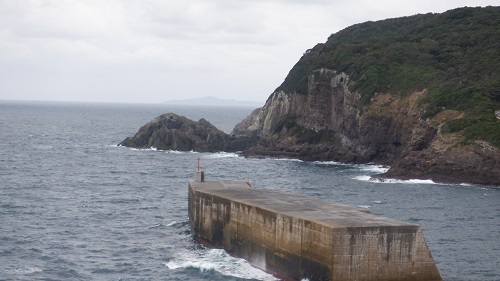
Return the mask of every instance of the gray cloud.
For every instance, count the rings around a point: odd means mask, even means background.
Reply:
[[[125,0],[42,0],[20,1],[0,0],[0,99],[82,100],[87,101],[158,102],[171,99],[196,97],[209,95],[224,98],[250,99],[264,101],[283,80],[290,69],[305,50],[327,39],[330,34],[359,22],[430,12],[442,12],[448,9],[463,6],[493,5],[496,1],[352,1],[222,0],[205,1],[199,0],[145,0],[141,1]]]

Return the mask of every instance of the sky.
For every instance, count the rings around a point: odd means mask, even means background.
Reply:
[[[262,102],[282,83],[289,71],[307,49],[326,41],[329,36],[353,24],[431,12],[440,13],[457,7],[498,6],[498,0],[465,1],[459,0],[427,0],[411,1],[389,0],[367,1],[345,0],[99,0],[0,0],[0,100],[22,100],[151,103],[160,103],[165,101],[213,96],[224,99],[248,100]]]

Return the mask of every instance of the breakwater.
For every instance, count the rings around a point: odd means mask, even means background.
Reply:
[[[188,185],[189,218],[193,237],[200,242],[216,247],[223,248],[231,254],[245,259],[254,266],[287,280],[300,280],[304,278],[311,280],[442,280],[424,238],[422,231],[418,225],[374,215],[369,210],[269,189],[255,189],[245,182],[237,181],[205,181],[203,175],[199,171],[196,181],[190,181]]]

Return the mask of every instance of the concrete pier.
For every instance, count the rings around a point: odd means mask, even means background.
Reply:
[[[423,280],[427,281],[442,280],[424,238],[422,231],[418,225],[408,223],[371,214],[369,210],[269,189],[253,189],[246,182],[230,181],[190,181],[188,201],[192,235],[196,240],[216,247],[223,248],[232,255],[246,259],[252,265],[286,280],[300,280],[306,277],[310,280],[372,280]]]

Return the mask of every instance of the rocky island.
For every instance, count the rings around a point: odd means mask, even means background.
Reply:
[[[160,149],[211,151],[241,151],[244,156],[273,156],[298,158],[306,160],[332,160],[350,163],[376,163],[390,165],[390,170],[380,177],[431,179],[438,182],[457,183],[470,183],[500,186],[500,121],[494,113],[500,109],[500,7],[460,8],[440,14],[429,14],[357,24],[330,36],[326,43],[318,44],[305,52],[282,83],[270,96],[263,107],[256,110],[236,126],[230,135],[221,132],[203,119],[196,123],[173,115],[160,116],[146,125],[132,138],[127,138],[120,145],[136,147],[156,147]],[[183,123],[168,121],[172,119],[179,120]]]

